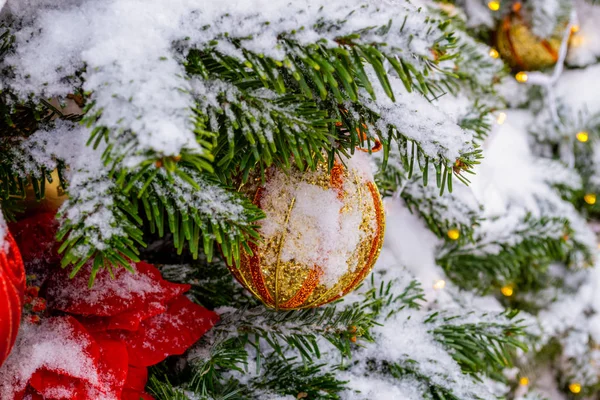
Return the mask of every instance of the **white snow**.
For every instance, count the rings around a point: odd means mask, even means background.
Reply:
[[[343,274],[347,273],[355,251],[364,234],[360,229],[363,219],[363,214],[357,203],[341,199],[336,190],[323,188],[311,182],[311,177],[317,177],[318,172],[307,172],[308,180],[290,179],[285,171],[273,170],[273,174],[269,177],[261,198],[261,208],[266,212],[266,218],[260,221],[262,236],[267,240],[272,237],[283,236],[284,240],[280,255],[281,261],[285,262],[293,260],[304,265],[319,266],[323,273],[319,281],[327,287],[332,287]],[[365,182],[354,183],[351,177],[345,180],[343,190],[349,194],[357,190],[361,184],[365,186],[362,190],[367,190]],[[351,168],[360,164],[352,163]],[[299,171],[291,174],[299,175]]]
[[[83,379],[93,384],[98,384],[99,379],[94,361],[88,353],[86,349],[89,344],[89,338],[82,336],[76,335],[70,323],[65,319],[59,317],[43,319],[39,325],[23,321],[16,344],[7,360],[0,368],[0,398],[7,399],[12,399],[14,394],[25,388],[26,384],[33,373],[42,368],[46,368],[52,371],[57,371],[70,376]]]

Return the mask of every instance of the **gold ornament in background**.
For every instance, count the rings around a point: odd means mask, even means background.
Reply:
[[[44,185],[45,193],[45,197],[37,201],[33,185],[26,186],[26,198],[24,203],[27,210],[33,210],[41,212],[56,212],[68,197],[65,192],[60,182],[58,171],[54,170],[51,175],[52,177],[52,182],[50,183],[46,180]]]
[[[520,13],[514,12],[506,16],[499,26],[496,33],[496,47],[501,56],[515,69],[528,71],[544,69],[552,66],[557,62],[562,36],[562,29],[558,29],[550,38],[540,38],[533,33],[530,26],[526,23]]]
[[[256,171],[239,190],[266,212],[260,228],[261,243],[251,245],[252,255],[242,249],[239,265],[230,266],[231,271],[238,281],[269,307],[279,310],[299,309],[317,307],[342,297],[357,287],[370,272],[381,250],[384,232],[384,210],[379,192],[375,184],[354,160],[345,160],[347,168],[337,159],[329,172],[326,163],[319,163],[315,171],[302,171],[294,166],[289,172],[273,167],[267,168],[264,183]]]

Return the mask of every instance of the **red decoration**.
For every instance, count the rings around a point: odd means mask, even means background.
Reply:
[[[136,366],[151,366],[164,360],[167,356],[182,354],[208,331],[218,321],[218,315],[192,302],[186,296],[180,296],[170,302],[165,313],[153,317],[143,322],[136,332],[116,331],[110,336],[119,339],[126,343],[129,356],[129,364]],[[152,346],[147,345],[152,342]]]
[[[36,400],[89,400],[104,399],[125,400],[154,399],[143,391],[148,380],[146,367],[158,363],[170,355],[182,354],[218,321],[218,315],[190,301],[183,293],[189,290],[190,286],[165,281],[156,267],[146,263],[131,264],[136,273],[121,269],[114,272],[114,280],[106,269],[97,274],[93,288],[87,288],[91,266],[84,267],[74,279],[70,279],[65,271],[57,270],[47,280],[45,293],[49,310],[59,310],[70,315],[64,317],[42,318],[39,324],[30,323],[26,326],[31,332],[19,340],[24,342],[16,346],[21,351],[0,370],[0,398],[10,400],[22,400],[26,394]],[[75,363],[62,359],[50,350],[47,360],[37,354],[33,358],[27,349],[56,347],[55,341],[66,344],[66,349],[60,349],[61,354],[74,355]],[[36,301],[37,291],[32,288],[27,293]],[[35,365],[21,368],[29,359],[35,359]],[[19,376],[23,370],[31,371],[31,376]],[[6,382],[16,387],[7,389]],[[50,343],[38,343],[45,340]]]
[[[28,268],[28,273],[30,268],[39,265],[46,267],[50,265],[55,265],[60,263],[60,257],[58,253],[59,244],[56,242],[55,238],[59,225],[54,213],[47,212],[34,215],[14,223],[9,224],[9,228],[19,246],[24,263]]]
[[[0,349],[0,367],[8,356],[15,342],[20,325],[26,281],[24,267],[19,250],[15,241],[11,235],[7,233],[5,238],[0,238]]]

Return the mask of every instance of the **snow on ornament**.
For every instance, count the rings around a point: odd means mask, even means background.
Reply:
[[[4,236],[1,235],[2,227],[0,227],[0,367],[8,356],[15,342],[20,324],[26,283],[24,267],[19,250],[15,241],[9,232],[5,232]]]
[[[252,254],[242,249],[239,265],[231,265],[230,270],[238,281],[269,307],[279,310],[301,309],[321,306],[345,295],[357,287],[370,272],[379,254],[383,242],[384,226],[384,211],[380,195],[371,175],[365,154],[358,154],[344,164],[337,158],[330,172],[326,163],[319,162],[315,170],[302,171],[294,166],[287,172],[273,166],[267,169],[264,183],[257,172],[250,176],[247,183],[239,189],[266,213],[266,218],[260,222],[260,243],[249,243]]]

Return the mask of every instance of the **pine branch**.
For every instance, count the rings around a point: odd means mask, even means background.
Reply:
[[[141,170],[137,173],[124,177],[124,193],[134,199],[139,199],[137,203],[142,208],[151,232],[163,237],[168,230],[172,234],[175,247],[180,255],[186,243],[194,259],[198,258],[199,246],[201,242],[208,261],[212,260],[214,243],[218,243],[221,252],[230,265],[234,259],[238,262],[242,248],[252,253],[246,242],[259,240],[256,221],[264,217],[264,213],[247,199],[236,193],[230,188],[222,186],[216,180],[199,173],[196,169],[184,166],[177,168],[177,173],[169,174],[169,169],[152,166]]]
[[[382,370],[384,374],[390,375],[392,377],[397,379],[412,378],[420,382],[424,383],[425,390],[423,394],[425,398],[429,398],[433,400],[460,400],[462,399],[453,394],[451,389],[446,386],[443,386],[433,380],[425,374],[417,369],[415,364],[407,363],[402,364],[385,362],[380,366],[373,365],[374,369]]]
[[[348,382],[341,381],[334,376],[335,369],[325,364],[320,364],[299,362],[294,359],[281,360],[276,358],[273,358],[268,360],[265,366],[265,375],[252,379],[252,386],[259,389],[267,389],[278,394],[290,395],[299,398],[331,400],[341,399],[338,393],[345,389],[345,384]],[[252,397],[258,400],[262,397],[253,390],[254,395]]]
[[[472,245],[460,246],[447,243],[446,249],[440,255],[437,260],[438,264],[442,266],[450,277],[462,287],[476,289],[485,292],[493,288],[501,287],[508,284],[512,284],[524,290],[528,288],[533,289],[541,282],[540,277],[545,271],[548,265],[554,261],[568,261],[569,252],[574,250],[570,242],[564,239],[569,235],[568,222],[561,218],[538,218],[528,215],[523,222],[522,226],[513,231],[507,231],[504,238],[497,238],[490,242],[484,237],[477,237]],[[520,239],[515,243],[514,238]]]
[[[287,168],[291,154],[299,167],[314,166],[315,157],[320,157],[320,148],[333,152],[352,153],[357,145],[367,147],[376,138],[383,143],[387,161],[388,147],[392,140],[413,146],[420,160],[438,165],[438,185],[442,176],[449,181],[453,171],[447,167],[456,161],[445,158],[443,147],[438,142],[435,153],[430,143],[419,143],[424,134],[418,131],[403,133],[404,129],[414,129],[407,125],[397,126],[390,122],[380,121],[383,108],[372,101],[387,96],[394,100],[394,90],[405,105],[395,104],[396,109],[408,107],[414,96],[409,93],[412,88],[408,83],[392,76],[384,70],[379,60],[385,57],[375,48],[369,48],[341,38],[342,46],[333,48],[318,44],[301,47],[294,43],[282,40],[289,58],[282,62],[264,57],[255,56],[244,50],[245,60],[219,54],[217,50],[192,50],[188,56],[188,72],[212,83],[210,87],[199,81],[201,95],[198,104],[200,123],[204,125],[213,121],[210,129],[220,128],[217,158],[219,165],[231,170],[240,165],[245,173],[261,160],[268,166],[274,161]],[[297,109],[300,119],[287,116],[265,105],[265,93],[286,102],[291,110]],[[465,168],[470,168],[479,156],[478,150],[464,152],[460,159]],[[250,151],[233,162],[236,152],[245,145],[250,145]],[[331,148],[330,142],[335,137],[342,148]],[[257,63],[271,73],[251,69]],[[273,137],[264,136],[262,131],[274,124],[276,129],[266,129]],[[313,110],[321,110],[319,115],[307,114]],[[371,83],[380,80],[383,89]],[[206,96],[215,90],[222,94]],[[267,75],[278,79],[266,79]]]
[[[461,366],[464,372],[472,374],[481,373],[491,375],[494,379],[505,380],[502,376],[502,370],[513,366],[511,353],[518,348],[527,351],[525,344],[516,338],[524,334],[522,320],[512,321],[518,312],[507,311],[497,316],[493,316],[492,322],[480,322],[470,323],[461,321],[468,320],[472,312],[459,316],[445,316],[441,314],[435,313],[430,316],[427,322],[437,325],[432,331],[438,341],[450,349],[453,357]],[[486,313],[479,318],[486,319]],[[503,319],[506,321],[496,322]]]

